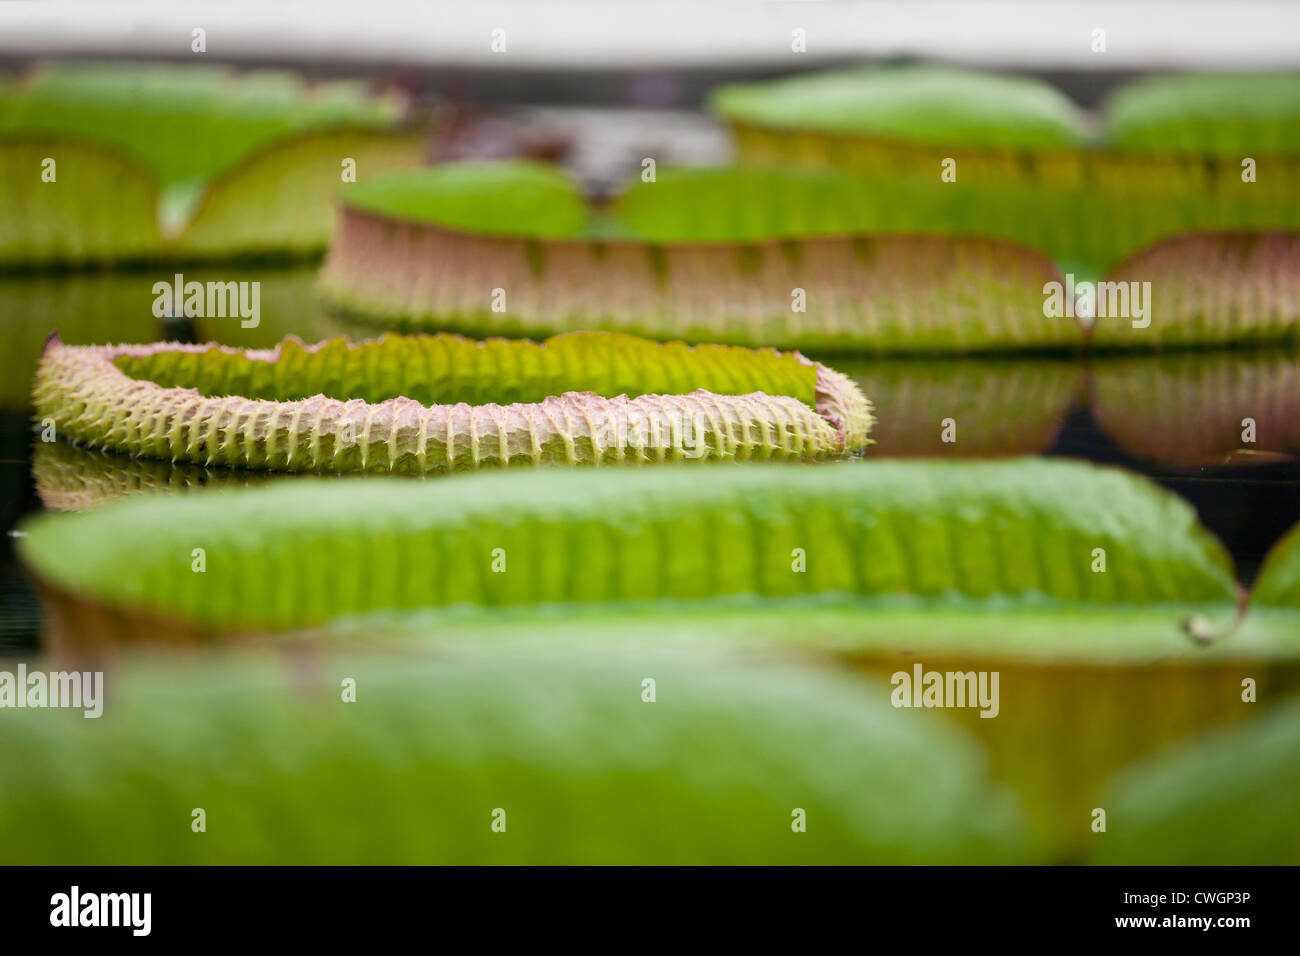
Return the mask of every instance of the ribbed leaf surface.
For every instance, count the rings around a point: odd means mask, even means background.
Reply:
[[[976,220],[985,234],[1022,242],[1047,252],[1061,264],[1093,276],[1154,242],[1190,230],[1297,229],[1300,224],[1300,74],[1203,75],[1150,77],[1121,88],[1106,105],[1103,134],[1085,145],[1077,112],[1061,97],[1055,133],[1051,123],[1053,90],[985,74],[906,68],[840,72],[724,87],[714,95],[714,108],[733,124],[739,160],[744,164],[787,163],[851,172],[882,194],[877,205],[912,192],[906,206],[950,201],[953,209],[927,208],[928,229]]]
[[[400,98],[371,96],[363,83],[351,80],[308,85],[297,75],[282,71],[234,72],[224,68],[195,65],[51,63],[14,85],[0,101],[0,134],[40,134],[108,144],[134,157],[165,183],[210,178],[272,141],[308,130],[341,126],[385,128],[400,120],[406,108]]]
[[[815,400],[816,368],[795,355],[744,349],[661,344],[619,335],[583,334],[557,338],[542,346],[526,341],[497,339],[480,342],[455,336],[390,336],[356,345],[337,337],[313,348],[287,338],[273,361],[213,345],[194,350],[162,349],[116,358],[115,364],[133,378],[147,379],[165,387],[197,388],[202,394],[288,401],[322,394],[344,400],[358,398],[373,404],[402,395],[425,404],[534,402],[568,391],[592,391],[604,396],[683,393],[699,388],[730,395],[760,391],[791,396],[811,406]]]
[[[421,134],[341,129],[299,136],[258,153],[211,183],[200,197],[192,218],[183,224],[171,253],[176,257],[209,259],[296,254],[318,254],[324,249],[333,230],[338,200],[346,194],[347,186],[341,182],[340,156],[350,158],[366,177],[381,176],[419,165],[425,148]]]
[[[791,170],[661,170],[658,181],[630,188],[608,216],[575,221],[556,176],[516,164],[435,168],[404,179],[405,189],[377,183],[351,191],[341,230],[322,274],[323,297],[336,308],[389,322],[474,333],[538,336],[578,329],[617,330],[654,338],[876,352],[1071,347],[1084,339],[1077,321],[1044,316],[1042,288],[1059,275],[1042,253],[980,236],[997,234],[980,208],[957,215],[943,196],[881,198],[879,192],[838,174]],[[521,192],[524,214],[513,218],[486,202],[481,230],[470,229],[474,207],[450,185],[469,178],[480,191],[493,179],[508,196]],[[998,208],[998,217],[1011,222],[1013,210]]]
[[[1122,473],[1066,463],[1026,460],[1007,463],[870,463],[811,469],[788,466],[580,473],[554,470],[433,482],[300,482],[194,495],[144,497],[85,514],[50,516],[33,522],[20,545],[38,577],[65,591],[217,629],[310,625],[342,614],[459,604],[496,606],[736,597],[781,598],[827,594],[1088,604],[1233,602],[1237,593],[1229,558],[1181,500]],[[206,548],[207,572],[191,571],[192,548]],[[1107,572],[1091,571],[1096,547],[1107,552]],[[504,556],[506,572],[493,572],[493,559]],[[803,548],[806,570],[797,570],[797,550]]]
[[[422,134],[394,132],[407,110],[403,98],[371,95],[364,83],[332,80],[308,85],[294,74],[268,71],[237,73],[218,67],[122,64],[54,64],[0,90],[0,228],[0,265],[31,267],[310,254],[324,248],[332,228],[334,199],[342,187],[342,158],[351,158],[362,177],[419,164],[423,153]],[[54,160],[55,181],[42,180],[45,158]]]
[[[829,170],[780,167],[659,170],[655,182],[633,182],[609,211],[585,216],[572,186],[554,171],[512,162],[442,167],[350,190],[341,230],[323,271],[323,296],[334,308],[381,321],[483,334],[542,335],[577,329],[618,330],[651,337],[875,353],[1073,348],[1085,343],[1085,331],[1063,309],[1047,315],[1047,283],[1063,281],[1051,258],[1084,282],[1115,266],[1107,281],[1152,285],[1146,310],[1105,314],[1097,327],[1100,344],[1130,347],[1279,340],[1297,335],[1293,290],[1300,206],[1238,181],[1171,198],[1143,180],[1046,185],[1042,182],[866,178]],[[519,214],[510,215],[506,199],[519,203]],[[1131,320],[1150,323],[1130,334]]]
[[[161,243],[157,222],[160,185],[137,163],[94,144],[44,137],[15,140],[0,138],[0,260],[0,265],[75,265],[137,261],[157,256]],[[54,159],[55,182],[40,181],[45,159]]]
[[[752,458],[820,459],[858,454],[872,422],[868,404],[854,385],[838,373],[797,356],[720,346],[693,347],[587,332],[542,343],[500,340],[478,343],[452,336],[390,337],[354,345],[340,338],[309,348],[290,338],[270,352],[178,345],[70,347],[53,340],[42,357],[35,392],[37,416],[54,420],[59,435],[98,448],[178,461],[293,471],[440,471],[523,464],[598,464],[647,461]]]
[[[1105,281],[1118,286],[1119,307],[1106,316],[1099,315],[1093,327],[1093,342],[1100,347],[1151,348],[1174,346],[1293,342],[1300,339],[1300,231],[1197,232],[1165,240],[1122,262],[1107,274]],[[1147,310],[1141,315],[1123,305],[1141,290]]]

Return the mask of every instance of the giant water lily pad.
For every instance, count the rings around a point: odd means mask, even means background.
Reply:
[[[436,481],[303,481],[171,496],[144,496],[84,514],[46,516],[30,523],[19,547],[49,601],[53,644],[84,649],[87,641],[195,640],[297,633],[405,646],[526,640],[542,651],[552,644],[663,640],[698,647],[772,648],[835,661],[894,681],[899,673],[999,675],[1000,696],[986,707],[956,706],[944,715],[970,726],[989,749],[995,775],[1013,785],[1029,807],[1033,853],[1061,860],[1082,854],[1090,810],[1109,777],[1129,763],[1202,728],[1242,716],[1241,679],[1251,675],[1269,702],[1300,686],[1297,610],[1271,598],[1239,618],[1240,590],[1226,552],[1179,498],[1122,472],[1058,461],[1026,460],[999,463],[895,462],[616,471],[504,473]],[[1260,595],[1286,592],[1286,571],[1265,570]],[[871,693],[883,702],[897,688],[881,683]]]
[[[617,330],[654,338],[877,354],[1072,350],[1090,343],[1131,348],[1293,340],[1300,334],[1292,299],[1300,211],[1259,192],[1175,202],[1133,183],[1112,189],[1085,184],[1044,191],[1021,181],[999,182],[870,179],[840,170],[779,167],[660,168],[653,181],[633,180],[610,206],[588,206],[576,185],[557,169],[521,162],[449,164],[360,185],[348,193],[339,234],[322,271],[322,298],[332,309],[373,322],[491,334],[540,336],[581,329]],[[1073,309],[1075,292],[1100,278],[1125,293],[1115,308]]]
[[[820,460],[860,454],[872,421],[868,402],[848,378],[798,355],[721,346],[667,344],[607,333],[580,333],[540,342],[499,340],[476,342],[456,336],[391,336],[355,343],[339,338],[308,347],[291,337],[270,351],[241,350],[213,345],[66,346],[52,337],[41,359],[35,391],[36,415],[53,422],[59,435],[92,447],[175,461],[287,471],[356,472],[431,472],[556,463],[594,465],[643,462],[760,459]]]
[[[964,863],[1023,859],[1022,819],[1013,797],[989,781],[979,747],[953,727],[905,719],[886,704],[865,704],[854,680],[706,653],[670,653],[654,648],[598,654],[481,648],[456,653],[383,655],[332,652],[293,663],[248,655],[161,664],[135,661],[116,668],[100,718],[29,710],[9,712],[0,746],[0,860],[6,863],[123,864],[545,863]],[[212,838],[188,838],[194,807],[202,807]],[[645,678],[657,681],[658,703],[642,702]],[[356,703],[343,702],[348,681],[356,691]]]
[[[0,163],[5,185],[0,192],[0,266],[20,268],[184,259],[303,255],[319,252],[328,240],[345,161],[354,162],[357,182],[381,171],[418,165],[423,153],[423,132],[407,127],[408,106],[401,95],[374,92],[358,81],[307,82],[292,73],[274,71],[235,72],[221,67],[133,64],[59,64],[46,65],[0,90]]]

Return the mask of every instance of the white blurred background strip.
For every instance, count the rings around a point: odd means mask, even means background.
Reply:
[[[1234,2],[1122,0],[1012,2],[881,0],[468,0],[423,3],[370,0],[175,2],[22,2],[0,2],[0,57],[122,55],[179,58],[190,56],[191,30],[205,28],[211,59],[376,66],[598,69],[752,67],[800,69],[833,60],[909,56],[1028,69],[1112,70],[1195,67],[1233,69],[1291,68],[1300,64],[1300,4],[1291,0],[1238,0]],[[791,33],[796,27],[807,31],[807,53],[791,53]],[[1090,46],[1095,28],[1106,30],[1106,53],[1094,53]],[[492,30],[505,30],[506,53],[491,52]]]

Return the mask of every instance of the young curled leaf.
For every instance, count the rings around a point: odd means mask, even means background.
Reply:
[[[434,472],[516,465],[767,459],[818,460],[854,455],[865,446],[871,419],[868,402],[848,378],[798,355],[727,347],[655,343],[620,335],[592,333],[560,337],[541,343],[497,340],[478,343],[455,336],[390,336],[354,344],[338,338],[308,347],[291,337],[270,351],[239,350],[215,345],[66,346],[52,337],[41,359],[35,389],[36,417],[54,419],[58,434],[88,446],[167,460],[281,471],[361,472]]]

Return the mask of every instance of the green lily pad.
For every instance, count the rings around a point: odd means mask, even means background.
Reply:
[[[341,231],[322,272],[322,298],[334,311],[379,323],[487,334],[541,336],[576,330],[616,330],[649,337],[870,354],[1066,350],[1084,348],[1091,334],[1099,346],[1137,348],[1294,340],[1299,322],[1289,294],[1300,206],[1243,186],[1169,195],[1140,182],[1045,184],[1041,182],[870,178],[839,170],[777,166],[659,169],[653,181],[634,180],[606,207],[586,207],[575,185],[551,167],[512,162],[450,164],[359,186],[347,194]],[[1072,289],[1090,281],[1150,283],[1151,294],[1130,312],[1098,314],[1097,322],[1049,304],[1051,288],[1067,289],[1061,267],[1071,272]]]
[[[90,513],[37,518],[19,547],[38,577],[64,591],[216,630],[312,626],[344,614],[462,604],[493,606],[701,599],[725,596],[756,601],[835,594],[1055,606],[1133,604],[1235,605],[1236,587],[1228,555],[1181,500],[1120,472],[1061,462],[1025,460],[1006,463],[876,463],[816,468],[765,466],[573,473],[546,469],[517,479],[507,474],[435,482],[301,482],[191,496],[139,498]],[[493,573],[495,549],[501,549],[514,573]],[[192,549],[208,554],[206,573],[192,571]],[[1106,551],[1107,572],[1092,572],[1098,547]]]
[[[477,650],[428,655],[318,654],[303,668],[251,655],[119,667],[101,717],[27,710],[9,712],[0,745],[0,860],[7,864],[438,863],[988,863],[1023,859],[1022,819],[1012,796],[989,782],[978,747],[954,727],[908,717],[865,695],[866,682],[810,671],[644,648],[596,655]],[[191,832],[194,807],[203,809],[206,833]],[[655,703],[642,701],[647,677],[655,682]],[[341,685],[351,680],[356,703],[344,703]]]
[[[72,64],[51,64],[0,90],[0,166],[6,187],[0,190],[0,267],[22,269],[183,260],[307,256],[323,250],[333,225],[333,201],[343,186],[343,162],[353,161],[357,182],[381,171],[417,165],[422,157],[422,132],[403,129],[408,109],[402,97],[375,94],[358,81],[325,81],[309,84],[291,73],[268,71],[237,73],[221,67],[133,64]]]
[[[1300,865],[1300,698],[1296,698],[1264,715],[1187,740],[1152,758],[1135,764],[1119,777],[1100,805],[1107,811],[1107,830],[1094,836],[1091,860],[1104,865]],[[1241,708],[1258,706],[1242,702]]]
[[[1084,139],[1085,129],[1081,114],[1070,100],[1048,84],[1028,78],[936,66],[908,66],[825,72],[760,83],[733,84],[715,91],[710,102],[714,110],[731,121],[785,128],[871,134],[905,140],[1014,148],[1039,148],[1075,145]]]
[[[171,185],[196,179],[209,180],[276,140],[311,130],[342,126],[387,130],[403,118],[406,106],[396,97],[374,97],[360,81],[334,81],[308,86],[301,77],[286,71],[251,71],[240,74],[222,67],[160,64],[50,63],[14,85],[0,101],[0,135],[35,134],[111,145],[149,169],[160,183]]]
[[[663,339],[845,351],[890,351],[1072,348],[1085,338],[1078,321],[1044,315],[1043,285],[1060,277],[1046,255],[994,238],[979,204],[957,211],[947,195],[883,197],[880,190],[838,173],[790,169],[662,169],[653,183],[634,182],[608,210],[585,207],[575,186],[551,169],[513,162],[441,166],[351,190],[339,234],[322,272],[322,299],[335,310],[386,323],[488,334],[542,336],[561,331],[600,329]],[[1011,222],[1015,209],[999,209],[999,221]]]
[[[1228,555],[1181,499],[1120,471],[1039,459],[991,463],[858,462],[836,465],[495,474],[431,482],[311,480],[134,499],[79,515],[48,515],[29,522],[19,551],[50,602],[52,645],[73,648],[84,641],[197,640],[254,632],[309,634],[318,644],[431,649],[508,645],[544,656],[559,647],[597,652],[627,642],[832,661],[886,679],[871,692],[890,702],[897,675],[914,669],[1000,677],[1001,697],[982,710],[958,705],[943,714],[974,732],[989,750],[993,775],[1016,789],[1029,811],[1029,835],[1020,848],[1035,858],[1073,860],[1087,851],[1088,815],[1110,775],[1167,744],[1240,714],[1240,681],[1252,675],[1269,699],[1300,690],[1300,628],[1295,607],[1252,607],[1238,624],[1239,591]]]
[[[1116,148],[1150,153],[1180,153],[1219,156],[1239,162],[1244,157],[1265,157],[1300,154],[1300,73],[1189,74],[1146,77],[1119,88],[1105,105],[1105,139]]]
[[[577,333],[540,342],[497,340],[476,342],[456,336],[390,336],[355,343],[339,338],[309,346],[292,337],[266,352],[174,344],[70,347],[51,337],[42,355],[35,390],[36,414],[56,425],[58,435],[97,448],[168,460],[282,471],[359,472],[430,472],[558,463],[594,465],[763,458],[814,461],[860,454],[872,421],[869,403],[848,379],[795,353],[657,342],[609,333]],[[208,301],[222,291],[209,284]]]

